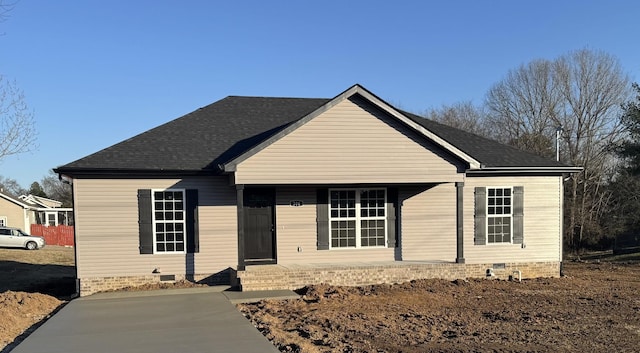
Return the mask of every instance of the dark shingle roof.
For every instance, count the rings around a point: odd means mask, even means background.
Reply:
[[[404,115],[434,133],[480,162],[487,167],[565,167],[567,166],[554,160],[539,156],[498,142],[490,139],[436,122],[407,112],[403,112]]]
[[[218,173],[218,165],[228,162],[307,115],[332,99],[246,97],[230,96],[186,115],[90,155],[60,167],[55,171],[69,174],[111,172],[121,173],[138,172],[163,172]],[[406,116],[485,165],[491,167],[564,167],[563,164],[522,151],[470,133],[425,119],[410,113],[401,112]]]
[[[217,165],[235,157],[286,127],[290,123],[308,114],[327,102],[328,99],[238,97],[231,96],[221,100],[93,154],[58,168],[59,172],[97,169],[142,171],[146,170],[185,171],[217,171]]]

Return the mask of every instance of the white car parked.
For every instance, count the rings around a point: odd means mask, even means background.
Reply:
[[[0,227],[0,247],[9,247],[24,248],[30,250],[34,250],[42,248],[45,246],[45,241],[43,237],[39,236],[33,236],[25,233],[21,230],[17,228],[4,227]]]

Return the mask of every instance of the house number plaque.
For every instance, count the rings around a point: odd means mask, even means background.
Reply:
[[[299,200],[294,200],[290,201],[290,206],[295,207],[302,207],[303,205],[303,201]]]

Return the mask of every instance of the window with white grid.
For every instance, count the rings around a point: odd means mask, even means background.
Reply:
[[[487,243],[511,243],[512,239],[512,192],[511,188],[487,188]]]
[[[334,189],[329,191],[330,207],[330,228],[331,248],[382,247],[386,245],[386,189]]]
[[[166,253],[177,252],[185,252],[185,194],[184,190],[180,190],[170,189],[172,190],[153,191],[152,195],[153,201],[154,228],[155,232],[154,244],[155,252],[162,252]]]

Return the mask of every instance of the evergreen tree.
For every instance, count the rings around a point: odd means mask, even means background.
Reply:
[[[629,173],[636,176],[640,176],[640,85],[634,82],[633,88],[636,93],[635,100],[627,103],[623,105],[623,114],[621,119],[627,131],[628,136],[620,145],[617,150],[618,154],[624,161],[624,168],[628,170]]]
[[[38,182],[33,182],[31,185],[29,190],[28,193],[35,196],[41,197],[48,198],[47,194],[46,194],[41,186]]]
[[[608,186],[611,197],[608,214],[603,219],[603,228],[608,229],[611,234],[616,236],[616,247],[620,248],[636,246],[640,245],[640,202],[640,86],[634,82],[633,87],[636,94],[635,99],[622,105],[623,111],[621,119],[627,134],[625,139],[619,144],[612,146],[621,160],[620,166]]]

